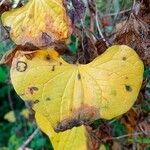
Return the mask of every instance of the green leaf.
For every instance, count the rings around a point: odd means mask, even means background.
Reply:
[[[149,103],[145,100],[144,101],[141,105],[142,109],[143,109],[148,112],[150,113],[150,107]]]
[[[108,144],[107,143],[103,144],[105,145],[106,150],[111,150]]]
[[[129,138],[128,141],[131,142],[135,142],[133,143],[137,142],[135,143],[146,144],[150,144],[150,137],[137,137],[135,138]]]
[[[0,147],[0,150],[9,150],[9,148],[5,147]]]
[[[117,120],[111,124],[113,131],[112,129],[113,133],[112,132],[113,136],[117,137],[125,134],[126,132],[125,127],[122,123]]]
[[[23,139],[20,137],[15,136],[17,135],[12,135],[9,139],[8,147],[9,145],[9,150],[17,150],[22,143],[23,143]]]
[[[1,66],[0,68],[0,82],[4,82],[5,81],[7,77],[7,73],[5,71]]]
[[[70,43],[67,45],[70,51],[74,54],[76,54],[78,49],[78,40],[79,40],[76,36],[72,35],[70,38]]]
[[[144,75],[144,79],[146,79],[150,74],[150,67],[149,66],[145,66]]]

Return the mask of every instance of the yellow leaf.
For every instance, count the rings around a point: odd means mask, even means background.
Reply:
[[[90,63],[85,65],[77,64],[69,64],[59,57],[55,51],[49,50],[40,50],[33,53],[32,60],[28,58],[26,52],[17,52],[12,64],[11,73],[11,79],[14,87],[17,93],[21,96],[23,100],[27,100],[31,102],[35,111],[40,113],[48,119],[51,123],[56,132],[63,131],[70,128],[84,124],[89,124],[98,118],[111,119],[120,115],[126,112],[131,108],[135,101],[137,97],[142,83],[144,67],[142,62],[134,50],[127,46],[123,45],[116,45],[109,48],[106,52],[99,56],[94,60]]]
[[[25,117],[27,119],[29,119],[29,110],[26,108],[21,111],[21,115]]]
[[[4,117],[4,119],[8,120],[8,121],[13,123],[14,122],[16,121],[16,117],[15,116],[14,111],[9,111],[11,112],[6,113]]]
[[[50,122],[47,119],[47,118],[42,115],[36,112],[35,117],[38,125],[44,133],[48,135],[52,143],[54,150],[85,150],[87,149],[87,145],[86,132],[84,126],[78,127],[74,127],[73,129],[65,131],[66,132],[55,133],[52,127]]]
[[[6,12],[2,15],[2,19],[3,25],[7,27],[10,31],[10,35],[13,41],[18,45],[25,45],[32,44],[36,46],[44,46],[48,45],[52,42],[64,41],[68,38],[72,31],[70,21],[66,13],[66,11],[63,4],[63,0],[29,0],[29,1],[26,5],[21,7],[21,8],[14,9],[10,11]]]
[[[100,150],[107,150],[104,144],[102,144],[99,149]]]

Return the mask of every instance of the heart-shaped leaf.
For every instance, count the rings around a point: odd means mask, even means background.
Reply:
[[[106,52],[99,56],[90,63],[85,65],[79,64],[69,64],[62,59],[55,51],[49,50],[40,50],[33,53],[17,52],[12,64],[11,73],[11,79],[13,84],[16,91],[22,98],[24,100],[30,101],[33,105],[33,109],[37,112],[41,114],[49,120],[56,132],[63,131],[71,128],[75,126],[79,126],[83,124],[89,124],[96,120],[100,118],[111,119],[122,114],[126,112],[131,108],[135,101],[137,97],[142,83],[144,67],[142,62],[134,50],[124,45],[116,45],[109,48]]]

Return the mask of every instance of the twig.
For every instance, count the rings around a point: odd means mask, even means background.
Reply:
[[[23,150],[32,140],[39,131],[39,128],[37,128],[28,138],[23,144],[23,145],[18,148],[18,150]]]
[[[116,118],[110,121],[109,122],[108,124],[111,124],[120,118]]]
[[[102,17],[112,16],[116,16],[118,13],[118,15],[123,14],[127,12],[130,12],[132,10],[130,9],[126,9],[128,10],[123,10],[117,13],[115,13],[117,12],[113,13],[102,15]]]
[[[139,2],[138,2],[135,0],[134,1],[132,6],[132,10],[137,16],[141,8],[141,5],[143,1]]]
[[[136,0],[133,1],[132,10],[133,10],[135,6],[136,2]]]
[[[142,132],[136,132],[138,133],[133,133],[120,136],[116,137],[105,138],[102,140],[117,140],[128,137],[133,136],[142,135],[144,133]]]
[[[116,137],[110,137],[106,138],[108,137],[102,139],[98,138],[95,134],[94,136],[94,132],[92,135],[93,137],[94,138],[100,142],[101,144],[102,141],[111,140],[117,140],[128,137],[133,136],[134,136],[134,137],[138,135],[142,135],[144,133],[140,132],[138,132],[136,133],[128,134]]]
[[[14,108],[12,99],[11,95],[10,82],[8,85],[8,99],[10,107],[14,114],[15,118],[18,118],[16,116],[15,109]]]
[[[114,0],[107,0],[106,3],[106,9],[105,13],[108,14],[110,13],[113,1]]]
[[[95,26],[94,22],[94,18],[95,14],[93,10],[93,8],[91,4],[91,1],[87,0],[88,6],[87,4],[88,11],[89,9],[90,22],[90,29],[93,33],[94,31],[94,24]],[[91,8],[92,8],[92,9],[91,10]]]
[[[4,0],[3,0],[0,2],[0,6],[6,1]]]
[[[139,126],[140,130],[146,135],[147,135],[147,131],[146,133],[141,126],[140,124]]]
[[[114,7],[116,11],[116,14],[114,19],[117,19],[118,14],[120,10],[119,0],[118,2],[118,0],[114,0],[114,4],[113,2]],[[116,7],[117,8],[115,8],[115,7]]]
[[[100,28],[99,22],[98,11],[96,9],[95,21],[96,19],[96,24],[99,34],[101,37],[102,38],[104,39],[104,37]]]
[[[109,45],[109,44],[106,40],[103,35],[100,27],[99,20],[100,20],[99,17],[98,11],[96,3],[95,4],[96,8],[95,6],[95,18],[96,24],[98,31],[99,34],[103,40],[106,44],[108,47]]]
[[[8,85],[8,99],[10,106],[11,110],[15,111],[14,110],[13,103],[12,101],[11,94],[10,85]]]

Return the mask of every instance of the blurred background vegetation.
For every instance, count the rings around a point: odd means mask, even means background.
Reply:
[[[0,150],[17,150],[28,138],[35,130],[37,126],[34,120],[33,113],[26,108],[28,107],[19,97],[15,92],[11,84],[9,75],[10,67],[1,65],[0,68]],[[100,125],[105,135],[109,133],[105,133],[105,127],[109,127],[108,128],[106,132],[110,131],[113,137],[119,137],[117,142],[117,138],[113,140],[104,141],[105,146],[107,150],[112,149],[116,150],[121,149],[132,149],[133,147],[131,146],[133,143],[139,145],[139,150],[143,147],[144,150],[150,150],[150,137],[146,136],[145,137],[141,136],[132,137],[128,137],[124,139],[124,135],[130,134],[130,130],[133,131],[136,126],[136,119],[140,119],[134,116],[134,112],[131,110],[125,115],[123,119],[120,119],[120,117],[110,121],[99,120],[92,125],[95,128]],[[108,33],[113,31],[114,27],[112,24],[113,20],[117,19],[117,25],[119,26],[122,22],[123,16],[122,18],[116,18],[118,13],[122,11],[127,11],[131,9],[133,4],[133,0],[96,0],[98,9],[101,13],[102,16],[109,16],[103,20],[103,25],[105,25],[105,29]],[[38,131],[27,147],[31,149],[38,150],[52,150],[52,147],[46,135],[40,131]],[[6,36],[8,36],[3,29],[2,25],[0,25],[0,52],[4,53],[16,45]],[[150,91],[146,90],[148,97],[138,104],[137,104],[141,111],[142,112],[140,117],[145,119],[149,119],[150,107]],[[71,37],[71,41],[68,46],[71,52],[75,52],[78,48],[76,42],[76,38]],[[144,78],[148,80],[146,87],[150,87],[150,81],[148,78],[150,75],[150,67],[145,66]],[[13,7],[15,7],[21,2],[18,0],[14,0],[13,3],[14,3]],[[128,145],[123,148],[121,148],[121,145]],[[25,1],[21,1],[24,4]],[[105,123],[107,125],[104,127]]]

